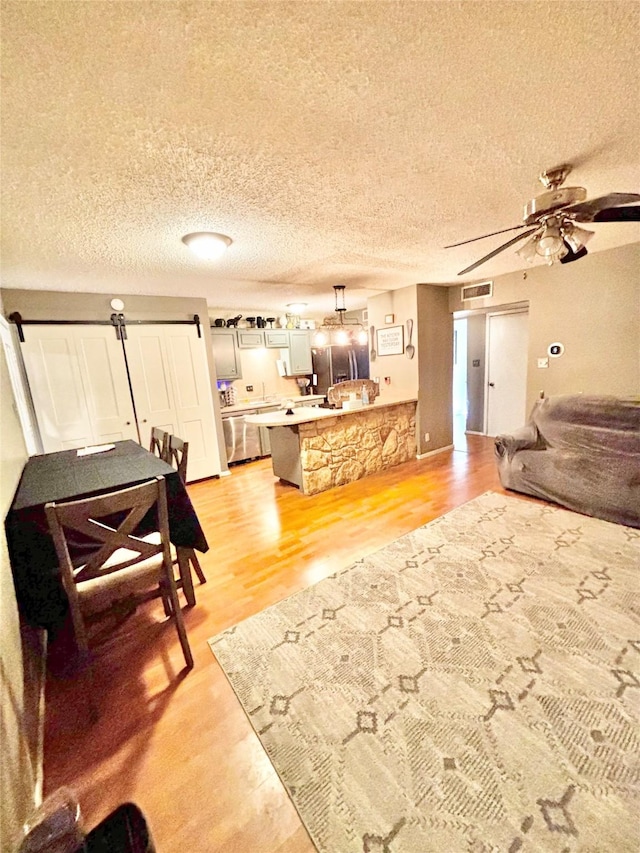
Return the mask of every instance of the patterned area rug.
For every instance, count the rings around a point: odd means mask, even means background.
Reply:
[[[629,853],[640,850],[638,811],[640,787],[640,616],[639,607],[640,531],[517,498],[488,492],[351,566],[209,640],[317,848],[322,853],[538,853]]]

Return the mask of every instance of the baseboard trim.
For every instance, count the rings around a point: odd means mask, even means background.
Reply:
[[[421,454],[417,454],[416,459],[420,460],[454,449],[454,445],[451,444],[426,453]]]

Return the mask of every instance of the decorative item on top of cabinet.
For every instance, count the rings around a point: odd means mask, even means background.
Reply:
[[[216,369],[216,375],[218,380],[232,380],[242,378],[241,363],[237,346],[236,337],[236,333],[233,329],[214,327],[211,330],[212,347]]]
[[[309,331],[305,330],[289,330],[289,337],[290,368],[292,375],[308,374],[312,373],[311,337]]]

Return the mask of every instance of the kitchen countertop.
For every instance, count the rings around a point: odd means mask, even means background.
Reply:
[[[290,398],[279,398],[269,401],[258,400],[242,401],[231,406],[221,407],[221,414],[223,415],[240,413],[244,411],[266,408],[283,408],[283,399],[292,400],[297,408],[306,404],[315,402],[319,403],[325,400],[325,395],[301,395]]]
[[[299,407],[294,410],[292,415],[286,415],[284,410],[260,414],[246,416],[247,423],[255,424],[266,427],[289,426],[296,424],[305,423],[328,418],[342,417],[348,415],[402,404],[410,402],[417,402],[417,396],[408,395],[395,397],[378,397],[374,403],[357,409],[332,409],[313,407]]]

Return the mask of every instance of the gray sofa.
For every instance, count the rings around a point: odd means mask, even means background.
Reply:
[[[501,483],[505,488],[549,500],[581,513],[634,527],[640,527],[640,398],[619,398],[608,396],[563,395],[538,400],[531,413],[528,424],[510,435],[498,435],[495,440],[495,451]]]

